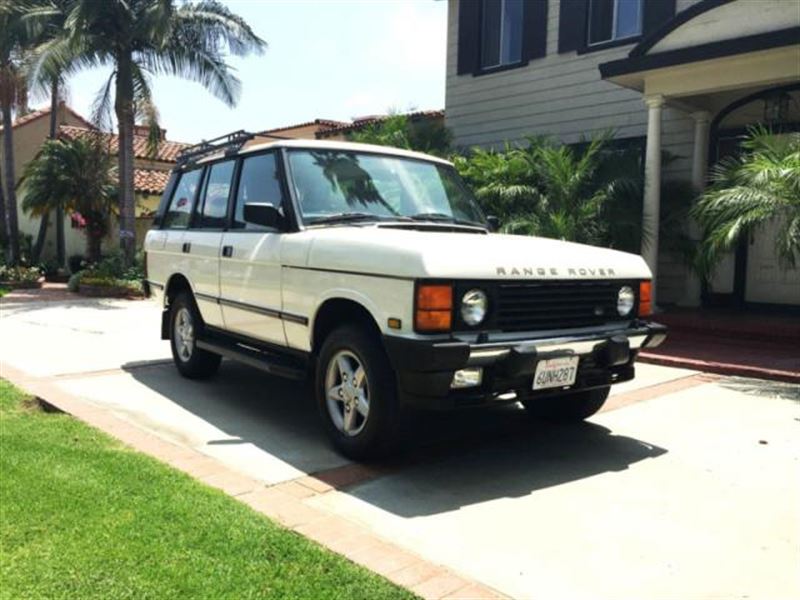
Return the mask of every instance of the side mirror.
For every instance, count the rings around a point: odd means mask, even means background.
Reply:
[[[501,224],[500,219],[496,216],[491,215],[486,217],[487,222],[491,231],[495,232],[500,230]]]
[[[283,219],[280,209],[269,203],[245,203],[243,210],[243,216],[245,221],[254,224],[274,228],[279,228]]]

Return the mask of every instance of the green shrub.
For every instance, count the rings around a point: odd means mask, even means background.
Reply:
[[[84,256],[79,254],[69,256],[67,263],[71,274],[76,274],[82,270],[85,265],[85,261]]]
[[[0,281],[19,283],[34,283],[43,275],[38,267],[30,267],[20,266],[14,267],[6,265],[0,265]]]
[[[50,258],[40,262],[39,268],[42,273],[46,276],[50,276],[57,275],[59,270],[59,266],[58,261],[54,258]]]
[[[85,277],[96,280],[111,281],[118,280],[130,283],[141,284],[144,278],[144,271],[143,254],[139,252],[136,256],[134,262],[131,266],[127,267],[122,253],[117,251],[106,256],[97,263],[88,265],[84,270]]]
[[[67,289],[71,292],[78,292],[78,291],[82,276],[82,271],[79,271],[72,274],[69,279],[67,285]]]

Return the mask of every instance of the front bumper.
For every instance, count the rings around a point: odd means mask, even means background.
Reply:
[[[407,404],[431,408],[450,408],[508,400],[517,400],[534,395],[541,396],[563,393],[562,389],[532,391],[532,380],[538,360],[566,356],[580,356],[576,381],[570,390],[590,389],[627,381],[634,377],[634,362],[639,349],[659,346],[667,336],[667,327],[653,322],[636,322],[630,327],[546,337],[527,336],[523,338],[494,341],[432,340],[384,335],[384,344],[396,373],[402,401]],[[472,388],[451,389],[454,372],[467,367],[483,367],[483,377],[480,385]]]

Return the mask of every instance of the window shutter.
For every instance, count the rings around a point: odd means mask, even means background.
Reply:
[[[457,75],[476,73],[479,69],[479,46],[480,24],[480,0],[459,0]]]
[[[675,13],[675,0],[644,0],[643,33],[645,37],[654,32],[665,23],[674,17]]]
[[[586,46],[586,20],[588,12],[588,0],[560,0],[558,52],[563,53],[577,50]]]
[[[548,4],[548,0],[527,0],[523,5],[523,41],[522,56],[523,60],[540,58],[546,56],[547,46],[547,31],[548,23],[547,18]]]

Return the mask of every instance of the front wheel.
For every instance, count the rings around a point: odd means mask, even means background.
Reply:
[[[326,339],[321,348],[316,370],[315,383],[318,406],[326,431],[336,448],[347,457],[355,459],[370,459],[385,455],[397,443],[400,426],[400,415],[395,376],[385,352],[379,341],[363,329],[352,326],[343,326],[333,331]]]
[[[521,402],[532,417],[547,421],[567,423],[583,421],[598,412],[605,402],[610,392],[610,387],[604,387],[556,396],[550,396],[542,398],[529,398]]]
[[[220,365],[221,356],[202,349],[197,346],[197,337],[202,328],[202,321],[191,295],[187,293],[180,293],[170,305],[170,341],[174,363],[182,376],[192,379],[200,379],[210,377],[216,373]]]

